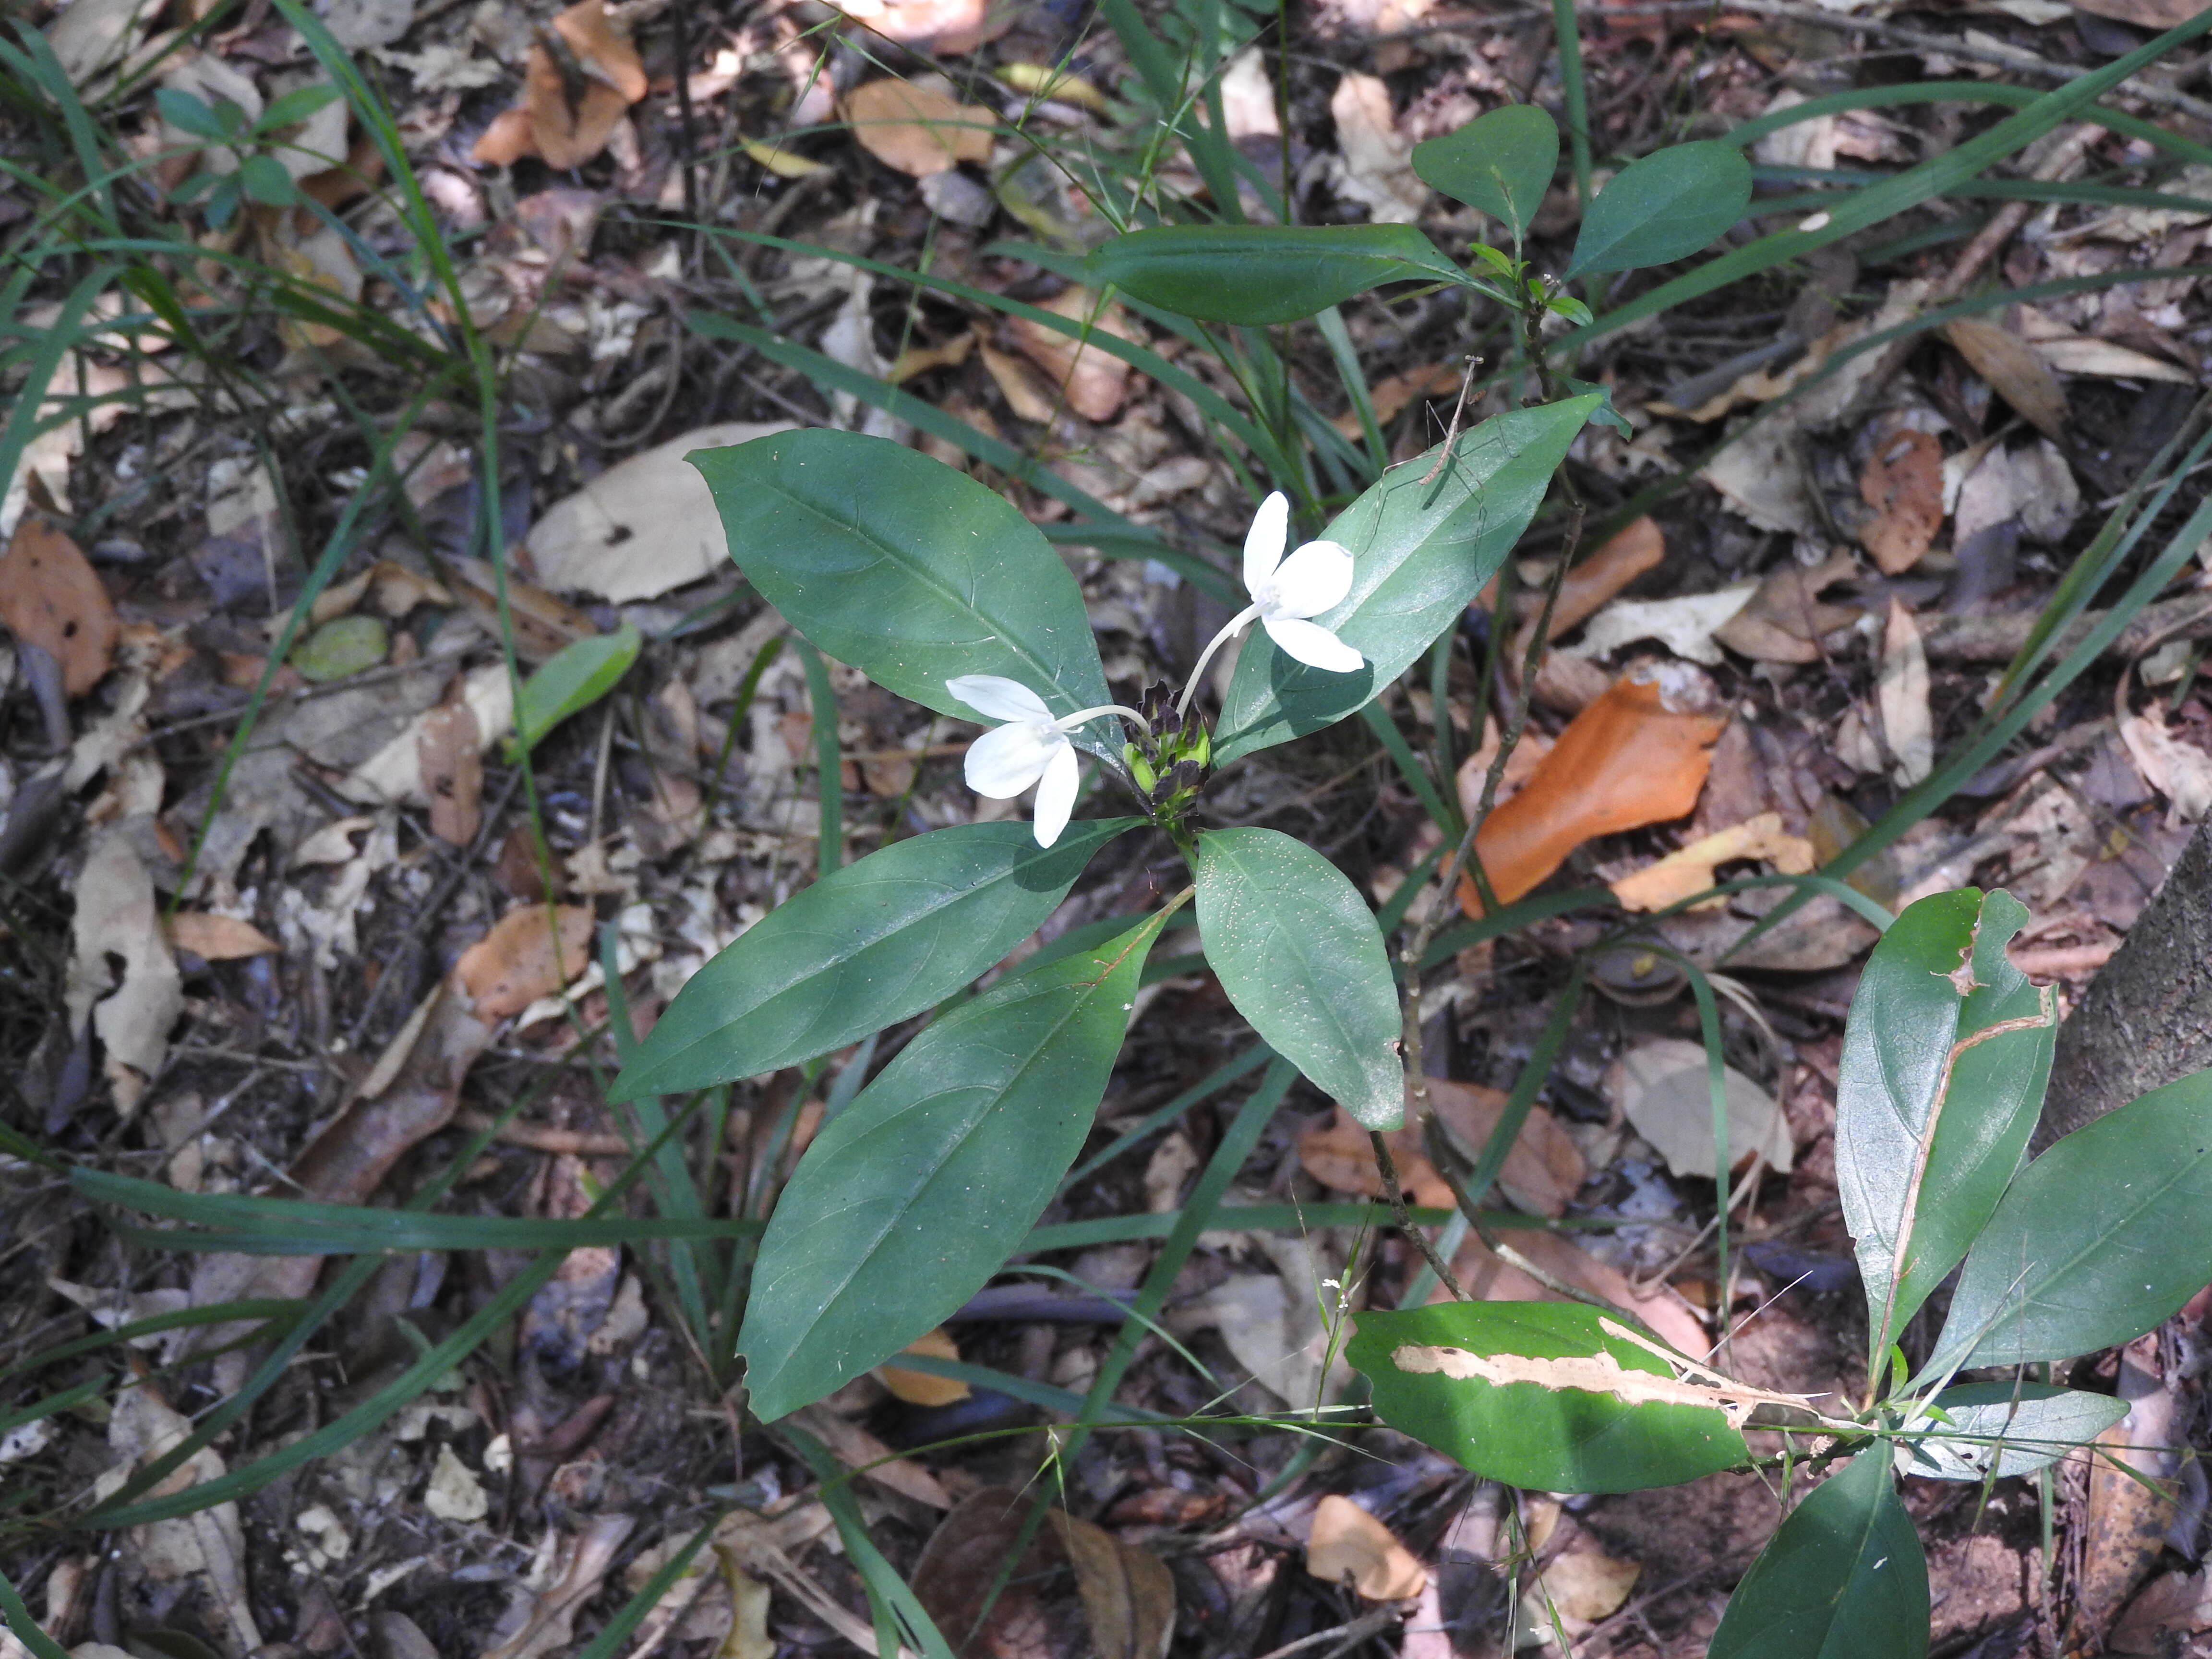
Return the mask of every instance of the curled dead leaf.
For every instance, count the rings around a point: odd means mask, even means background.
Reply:
[[[76,884],[71,956],[64,989],[71,1032],[82,1035],[88,1023],[106,1050],[106,1073],[114,1089],[118,1109],[127,1116],[167,1054],[168,1032],[185,1006],[179,974],[160,923],[151,875],[126,832],[111,827],[94,842]]]
[[[1860,483],[1862,495],[1876,514],[1862,532],[1862,539],[1884,574],[1897,574],[1917,562],[1930,545],[1943,520],[1942,450],[1934,434],[1905,428],[1877,446],[1863,471]]]
[[[17,526],[4,556],[0,556],[0,621],[20,640],[41,647],[60,665],[65,693],[73,698],[90,690],[108,671],[121,630],[116,611],[96,574],[72,539],[40,517],[27,514]]]
[[[2017,335],[1981,318],[1958,318],[1945,325],[1946,338],[1975,371],[2024,418],[2050,439],[2063,441],[2068,411],[2065,394],[2049,365],[2035,348]]]
[[[1494,810],[1477,836],[1475,850],[1498,902],[1510,904],[1549,877],[1575,848],[1596,836],[1683,817],[1693,809],[1711,764],[1711,747],[1728,722],[1726,712],[1714,712],[1711,684],[1695,670],[1676,663],[1632,668],[1571,722],[1516,795]],[[1460,882],[1460,901],[1468,915],[1481,915],[1482,901],[1470,875]]]
[[[996,116],[988,107],[965,105],[935,86],[888,77],[856,87],[844,100],[844,116],[859,143],[887,166],[916,178],[948,170],[960,161],[983,161],[990,157]]]
[[[1910,787],[1925,779],[1933,769],[1934,739],[1929,698],[1930,683],[1924,647],[1917,623],[1900,601],[1892,597],[1876,695],[1885,739],[1892,758],[1891,775],[1900,787]]]
[[[1333,1492],[1322,1498],[1316,1510],[1307,1548],[1306,1570],[1314,1577],[1333,1584],[1341,1584],[1348,1578],[1361,1597],[1372,1601],[1401,1601],[1419,1595],[1428,1582],[1426,1571],[1384,1523],[1349,1498]]]
[[[1718,865],[1743,860],[1770,861],[1783,873],[1802,874],[1814,869],[1815,853],[1809,841],[1784,832],[1780,813],[1769,811],[1700,838],[1611,884],[1616,897],[1625,908],[1633,911],[1657,911],[1713,886]],[[1723,896],[1692,908],[1715,908],[1726,902]]]
[[[554,907],[558,929],[557,940],[545,906],[526,904],[508,913],[486,936],[461,953],[453,974],[470,997],[477,1018],[492,1022],[515,1015],[540,997],[554,994],[585,969],[593,918],[591,909],[579,906]]]
[[[556,170],[579,167],[600,154],[630,105],[643,97],[649,83],[635,47],[611,20],[601,0],[582,0],[557,15],[530,49],[526,60],[522,105],[497,117],[476,143],[472,156],[480,162],[507,166],[525,155],[538,155]]]
[[[1161,1659],[1172,1636],[1176,1618],[1176,1582],[1164,1564],[1091,1523],[1048,1507],[1009,1580],[1001,1572],[1029,1520],[1031,1498],[1001,1487],[984,1487],[956,1504],[929,1539],[910,1575],[916,1594],[941,1631],[962,1633],[954,1650],[964,1659],[1020,1653],[1089,1651],[1101,1659]],[[1076,1596],[1065,1593],[1068,1574],[1053,1571],[1064,1562],[1073,1571]]]
[[[939,1407],[968,1398],[972,1391],[965,1382],[887,1363],[878,1369],[878,1375],[893,1396],[907,1403],[928,1407]],[[940,1326],[909,1344],[901,1352],[957,1362],[962,1358],[957,1343],[950,1333]]]

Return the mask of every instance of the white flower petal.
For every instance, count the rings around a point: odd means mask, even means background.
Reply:
[[[1358,651],[1343,643],[1328,629],[1306,620],[1263,618],[1263,624],[1269,636],[1279,648],[1303,664],[1328,672],[1346,674],[1364,666],[1366,660]]]
[[[1073,747],[1063,741],[1047,763],[1034,801],[1034,831],[1037,843],[1042,847],[1054,846],[1068,823],[1079,788],[1079,767]]]
[[[1036,694],[1021,683],[1002,677],[988,675],[969,675],[947,680],[947,690],[955,697],[990,719],[1006,721],[1029,721],[1049,726],[1053,718],[1050,709]]]
[[[1243,553],[1243,580],[1248,592],[1257,597],[1259,589],[1274,572],[1281,560],[1287,540],[1289,504],[1283,492],[1272,492],[1260,506],[1247,536]]]
[[[1073,754],[1066,738],[1025,721],[1004,725],[983,734],[969,748],[963,769],[969,787],[978,794],[993,799],[1012,799],[1036,782],[1059,753]]]
[[[1329,541],[1316,541],[1301,545],[1283,562],[1273,575],[1267,615],[1272,618],[1305,618],[1335,607],[1348,593],[1354,574],[1353,556],[1341,545]]]

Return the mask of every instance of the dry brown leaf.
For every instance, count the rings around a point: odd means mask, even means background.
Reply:
[[[1471,817],[1477,811],[1490,767],[1494,763],[1502,738],[1495,720],[1486,717],[1483,744],[1460,765],[1455,781],[1462,811]],[[1531,726],[1525,726],[1520,739],[1505,763],[1494,805],[1510,799],[1526,783],[1553,745],[1550,738]],[[1611,678],[1599,670],[1605,686],[1610,686]]]
[[[794,1413],[792,1420],[817,1436],[842,1463],[860,1472],[860,1477],[934,1510],[950,1510],[954,1500],[933,1474],[913,1461],[895,1455],[891,1449],[865,1428],[832,1410],[827,1404],[817,1402]]]
[[[1094,422],[1107,421],[1121,408],[1132,373],[1129,364],[1092,344],[1085,343],[1031,319],[1018,317],[1010,323],[1011,335],[1022,352],[1035,362],[1076,412]],[[1083,289],[1072,287],[1042,304],[1042,308],[1095,331],[1108,333],[1125,342],[1142,343],[1118,303],[1098,307],[1096,295]]]
[[[169,918],[167,931],[172,946],[210,962],[233,960],[279,952],[282,946],[243,919],[199,912],[179,912]]]
[[[479,753],[508,733],[512,726],[512,685],[503,664],[493,663],[470,672],[440,707],[424,710],[337,784],[338,793],[362,804],[379,806],[404,802],[427,806],[433,805],[438,776],[434,776],[428,763],[442,760],[462,732],[458,716],[441,715],[441,710],[465,707],[471,718]],[[442,718],[447,729],[434,737],[431,727]]]
[[[1711,1179],[1717,1175],[1707,1054],[1700,1043],[1669,1038],[1649,1040],[1626,1051],[1607,1073],[1607,1091],[1639,1135],[1652,1145],[1676,1175]],[[1735,1068],[1723,1066],[1731,1169],[1739,1169],[1756,1155],[1771,1170],[1786,1172],[1793,1164],[1795,1146],[1789,1124],[1773,1097]]]
[[[909,346],[902,350],[885,376],[897,386],[923,373],[940,368],[954,367],[964,362],[977,341],[973,331],[957,335],[940,345],[931,347]]]
[[[474,162],[493,166],[511,166],[520,159],[538,154],[532,121],[526,108],[515,107],[499,112],[479,137],[471,152]]]
[[[1824,533],[1824,518],[1815,505],[1817,489],[1808,469],[1800,434],[1784,421],[1763,420],[1729,444],[1698,476],[1722,495],[1729,507],[1758,529],[1814,538]]]
[[[2122,1348],[2117,1393],[2130,1403],[2129,1415],[2098,1435],[2080,1526],[2081,1566],[2073,1583],[2074,1605],[2067,1632],[2071,1650],[2095,1652],[2106,1632],[2160,1557],[2176,1510],[2174,1448],[2181,1436],[2174,1390],[2159,1376],[2158,1334],[2154,1331]]]
[[[538,1659],[568,1647],[575,1613],[599,1594],[623,1544],[635,1524],[633,1516],[609,1513],[585,1520],[582,1533],[572,1540],[549,1540],[529,1581],[545,1588],[526,1589],[491,1632],[496,1644],[487,1650],[483,1659]]]
[[[1856,607],[1821,603],[1818,596],[1824,589],[1856,574],[1856,562],[1848,552],[1838,552],[1820,565],[1808,569],[1790,560],[1767,574],[1744,608],[1714,632],[1713,637],[1729,648],[1759,661],[1801,664],[1820,660],[1822,637],[1852,623],[1859,613]]]
[[[576,641],[597,636],[599,630],[589,615],[562,600],[536,583],[520,579],[510,570],[504,583],[516,653],[526,664],[540,664]],[[497,599],[497,574],[488,562],[472,557],[452,557],[447,562],[453,579],[453,596],[495,638],[506,633]]]
[[[1018,8],[1010,3],[986,3],[986,0],[841,0],[839,9],[874,33],[923,52],[939,55],[963,55],[1006,33],[1018,19]]]
[[[696,428],[628,458],[550,507],[531,528],[526,543],[532,571],[544,587],[559,592],[582,592],[617,604],[653,599],[729,568],[722,520],[703,479],[688,459],[694,452],[735,446],[789,429],[789,422],[727,422]]]
[[[1428,1582],[1427,1571],[1386,1525],[1348,1498],[1332,1493],[1323,1496],[1316,1508],[1306,1553],[1306,1571],[1314,1577],[1332,1584],[1341,1584],[1348,1578],[1362,1598],[1377,1601],[1406,1600],[1419,1595]]]
[[[423,717],[417,733],[417,754],[422,788],[428,799],[432,833],[452,846],[466,847],[473,842],[481,823],[482,741],[476,715],[465,695],[456,694]]]
[[[1972,368],[2025,419],[2051,440],[2063,442],[2067,417],[2066,396],[2039,350],[2016,334],[1980,318],[1958,318],[1945,325],[1945,337]]]
[[[66,694],[73,698],[89,691],[109,670],[121,627],[112,602],[83,554],[68,536],[33,514],[23,516],[0,561],[0,621],[19,639],[47,651],[60,666]]]
[[[2107,1638],[2107,1650],[2116,1654],[2162,1656],[2184,1650],[2179,1639],[2212,1628],[2212,1568],[2192,1573],[2172,1572],[2154,1580],[2131,1601]]]
[[[1903,428],[1877,446],[1863,469],[1860,482],[1862,496],[1876,512],[1861,532],[1863,543],[1884,574],[1897,574],[1917,562],[1933,542],[1943,520],[1942,453],[1940,441],[1930,433]]]
[[[1657,600],[1617,600],[1590,620],[1580,643],[1565,653],[1595,658],[1607,656],[1630,643],[1646,641],[1662,643],[1675,656],[1710,666],[1718,665],[1725,658],[1714,639],[1717,630],[1740,613],[1750,602],[1756,586],[1747,581],[1707,593],[1686,594]]]
[[[1596,836],[1680,817],[1693,810],[1710,765],[1711,746],[1727,723],[1727,714],[1712,712],[1711,690],[1701,675],[1680,664],[1660,664],[1632,669],[1569,724],[1518,793],[1495,809],[1478,836],[1475,850],[1498,902],[1509,904],[1548,878],[1576,848]],[[1460,882],[1461,902],[1468,915],[1480,915],[1482,902],[1470,874]]]
[[[545,905],[525,904],[508,913],[489,933],[463,951],[453,971],[480,1018],[495,1022],[521,1012],[538,998],[556,994],[585,969],[593,920],[592,910],[581,906],[556,906],[558,926],[557,949]]]
[[[941,1407],[969,1397],[972,1390],[965,1382],[887,1363],[878,1369],[878,1375],[893,1396],[907,1403],[924,1407]],[[957,1343],[950,1333],[941,1326],[906,1346],[902,1352],[957,1362],[962,1358]]]
[[[1711,1344],[1703,1323],[1681,1298],[1663,1283],[1647,1286],[1641,1291],[1620,1271],[1592,1256],[1560,1234],[1530,1229],[1501,1235],[1501,1241],[1554,1279],[1594,1294],[1635,1315],[1667,1342],[1692,1357],[1702,1357]],[[1498,1301],[1562,1301],[1570,1299],[1492,1251],[1479,1236],[1469,1234],[1450,1261],[1454,1274],[1474,1299]],[[1449,1292],[1439,1285],[1431,1301],[1449,1299]]]
[[[1718,865],[1741,860],[1770,861],[1783,873],[1801,874],[1811,872],[1817,859],[1810,842],[1784,832],[1780,814],[1770,811],[1705,836],[1611,884],[1614,895],[1625,909],[1655,912],[1712,887]],[[1723,896],[1692,908],[1716,908],[1727,902]]]
[[[1030,1516],[1031,1497],[1004,1488],[986,1486],[962,1500],[932,1534],[909,1577],[917,1595],[940,1630],[956,1635],[955,1651],[970,1659],[1018,1659],[1027,1655],[1087,1653],[1099,1659],[1161,1659],[1173,1634],[1176,1611],[1175,1580],[1164,1563],[1090,1523],[1049,1507],[1009,1579],[1000,1575]],[[980,1630],[977,1617],[997,1590]]]
[[[2187,368],[2171,361],[2096,337],[2059,336],[2039,338],[2032,343],[2033,356],[2048,371],[2101,378],[2152,380],[2186,386],[2197,386],[2198,379]]]
[[[1369,399],[1377,425],[1387,424],[1415,398],[1443,397],[1455,393],[1462,381],[1462,369],[1456,365],[1443,363],[1385,377],[1369,389]],[[1345,437],[1358,440],[1363,429],[1356,411],[1350,410],[1332,419],[1332,423]]]
[[[844,116],[859,143],[884,165],[916,178],[948,170],[960,161],[987,161],[991,153],[996,115],[988,107],[964,105],[937,88],[888,77],[856,87],[844,100]]]
[[[1045,387],[1039,374],[1021,359],[979,342],[979,350],[986,368],[1017,418],[1036,424],[1049,425],[1059,413],[1058,400]]]
[[[228,1626],[228,1647],[238,1653],[258,1649],[262,1640],[247,1596],[246,1550],[237,1504],[225,1501],[192,1513],[131,1529],[126,1536],[148,1576],[162,1583],[204,1575],[214,1605]],[[119,1391],[108,1426],[108,1442],[120,1461],[94,1482],[94,1495],[103,1497],[120,1488],[132,1470],[164,1455],[190,1436],[195,1425],[169,1404],[151,1380],[141,1380],[137,1386]],[[146,1495],[150,1498],[167,1497],[221,1477],[227,1472],[223,1458],[211,1448],[203,1448]]]
[[[1626,1600],[1641,1574],[1641,1565],[1613,1558],[1594,1549],[1571,1549],[1545,1565],[1541,1571],[1539,1605],[1557,1613],[1567,1636],[1579,1635],[1617,1611]]]
[[[1883,654],[1877,688],[1877,702],[1886,743],[1892,758],[1892,777],[1901,787],[1910,787],[1927,778],[1933,768],[1934,738],[1929,700],[1930,684],[1924,646],[1911,613],[1893,596],[1885,633]]]
[[[2212,755],[2179,737],[2167,725],[2159,705],[2155,704],[2121,721],[2118,733],[2146,782],[2166,798],[2176,822],[2197,822],[2212,811]]]
[[[1665,557],[1664,535],[1656,522],[1647,515],[1635,520],[1569,570],[1562,584],[1554,611],[1550,637],[1560,638],[1598,611],[1641,575],[1659,565]],[[1515,660],[1525,655],[1526,646],[1541,598],[1525,593],[1518,608],[1528,619],[1515,642]]]
[[[125,830],[111,827],[94,841],[76,883],[71,954],[64,992],[71,1033],[81,1036],[88,1023],[106,1050],[105,1072],[115,1091],[118,1109],[127,1117],[167,1056],[168,1033],[184,1008],[179,974],[161,926],[150,873]],[[110,963],[121,963],[119,980]]]

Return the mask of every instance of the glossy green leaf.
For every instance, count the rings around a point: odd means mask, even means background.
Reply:
[[[685,983],[613,1085],[611,1101],[676,1093],[757,1075],[827,1053],[930,1007],[990,968],[1048,917],[1097,851],[1137,819],[1074,820],[1052,848],[1038,848],[1029,824],[1012,822],[954,826],[893,843],[805,888],[740,936]]]
[[[1956,1386],[1943,1391],[1936,1402],[1944,1418],[1921,1414],[1905,1425],[1926,1437],[1898,1441],[1898,1472],[1925,1478],[1978,1481],[2033,1473],[2089,1441],[2127,1415],[2128,1403],[2113,1396],[2061,1389],[2045,1384],[1999,1381]]]
[[[1930,1377],[1950,1369],[2061,1359],[2131,1340],[2167,1318],[2212,1277],[2212,1069],[2152,1091],[2060,1139],[2014,1179],[1967,1256],[1936,1353],[1922,1371]]]
[[[1560,149],[1559,129],[1550,114],[1540,107],[1526,104],[1502,106],[1451,133],[1421,142],[1412,152],[1411,163],[1418,176],[1433,188],[1501,222],[1517,246],[1523,240],[1557,170]]]
[[[826,1395],[943,1322],[1014,1253],[1052,1197],[1091,1127],[1126,1028],[1142,961],[1165,917],[1162,912],[1099,949],[1018,974],[931,1024],[815,1139],[782,1193],[763,1241],[739,1341],[753,1412],[769,1421]]]
[[[1735,144],[1708,139],[1662,149],[1632,163],[1598,191],[1583,221],[1567,275],[1570,278],[1653,266],[1685,258],[1707,246],[1742,219],[1749,205],[1753,182],[1749,163]]]
[[[976,715],[950,694],[945,682],[961,675],[997,675],[1021,682],[1060,714],[1111,702],[1082,595],[1066,564],[1038,530],[1000,495],[951,467],[887,440],[824,429],[788,431],[687,457],[707,480],[721,515],[731,556],[769,602],[816,646],[899,696],[963,720]],[[1123,742],[1118,727],[1100,720],[1071,735],[1095,753],[1117,757]]]
[[[1368,1128],[1391,1128],[1402,1121],[1405,1090],[1397,996],[1381,933],[1369,908],[1347,878],[1320,854],[1279,831],[1261,827],[1209,830],[1200,837],[1194,866],[1199,925],[1206,957],[1231,1001],[1265,1041]]]
[[[1880,1355],[1974,1242],[2017,1170],[2040,1110],[2057,1031],[2056,1006],[2008,961],[2004,946],[2029,917],[2026,908],[2007,893],[1966,888],[1927,896],[1905,909],[1874,949],[1853,999],[1839,1065],[1835,1148],[1838,1188],[1870,1305],[1870,1353]]]
[[[510,751],[531,750],[562,721],[593,704],[611,691],[637,658],[643,642],[635,624],[626,622],[617,632],[579,640],[561,649],[536,669],[522,684],[516,714],[516,732],[509,745]]]
[[[1929,1646],[1929,1608],[1925,1558],[1915,1527],[1895,1492],[1887,1447],[1864,1449],[1798,1503],[1739,1584],[1707,1651],[1711,1659],[1925,1659]]]
[[[1456,619],[1496,571],[1543,501],[1557,465],[1599,403],[1594,396],[1495,416],[1458,438],[1449,461],[1426,483],[1434,451],[1392,469],[1351,504],[1322,533],[1351,550],[1355,561],[1352,588],[1340,605],[1315,618],[1367,658],[1366,668],[1342,675],[1305,666],[1278,650],[1257,626],[1244,637],[1213,743],[1218,764],[1323,728],[1356,712],[1413,664]]]
[[[1086,261],[1089,285],[1098,289],[1110,283],[1134,300],[1200,320],[1249,326],[1297,321],[1387,283],[1417,279],[1465,284],[1467,275],[1412,225],[1369,225],[1318,227],[1239,225],[1158,227],[1119,235],[1093,252]]]
[[[1659,1350],[1596,1308],[1577,1304],[1474,1302],[1358,1314],[1346,1358],[1370,1381],[1375,1410],[1384,1421],[1480,1474],[1516,1486],[1581,1492],[1624,1492],[1682,1482],[1748,1462],[1747,1443],[1720,1407],[1696,1403],[1694,1384],[1676,1384],[1677,1370]],[[1685,1401],[1629,1397],[1653,1392],[1687,1395]]]

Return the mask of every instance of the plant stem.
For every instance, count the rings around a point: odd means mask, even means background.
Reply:
[[[1471,1299],[1425,1233],[1413,1223],[1405,1200],[1395,1165],[1384,1136],[1379,1132],[1370,1130],[1370,1145],[1383,1185],[1385,1195],[1392,1207],[1400,1230],[1416,1244],[1431,1271],[1455,1300],[1465,1302]]]

